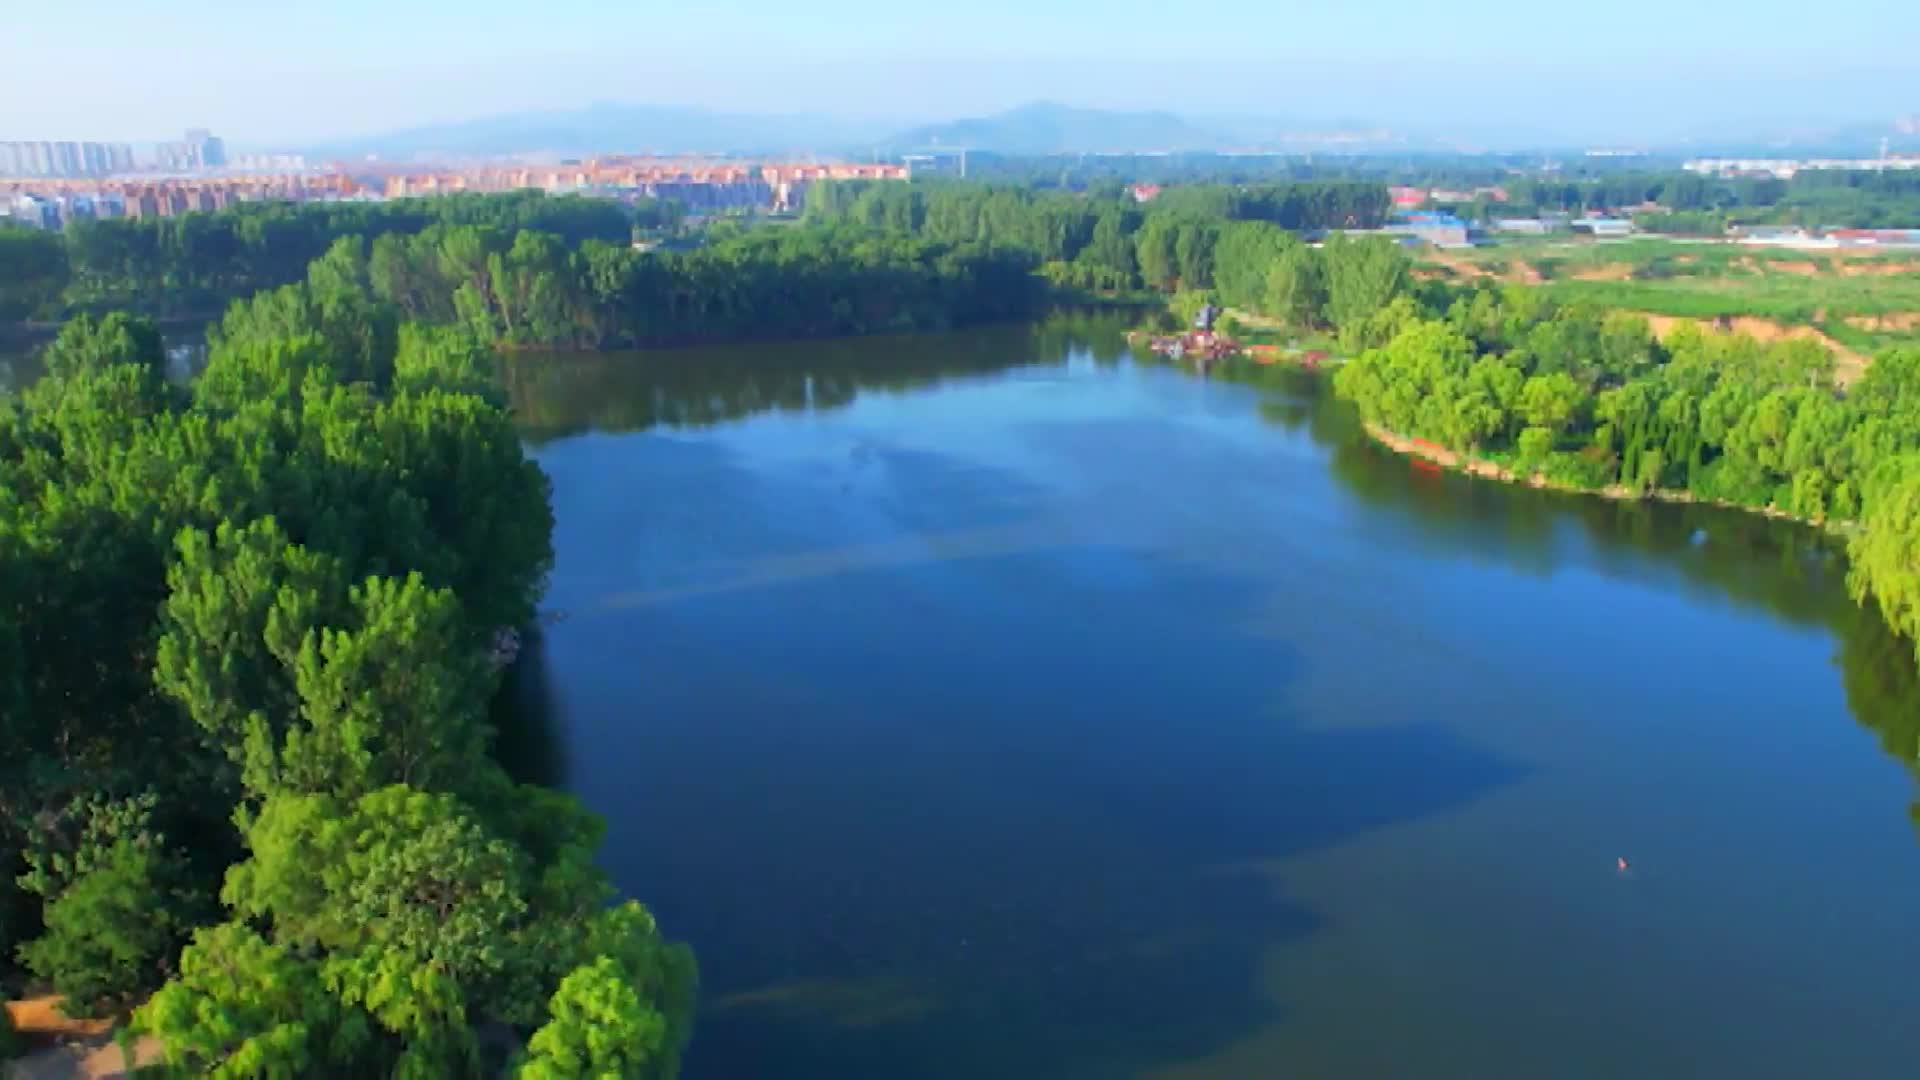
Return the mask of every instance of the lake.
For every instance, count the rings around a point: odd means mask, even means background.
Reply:
[[[1429,473],[1367,444],[1316,376],[1282,371],[1214,380],[1127,355],[1117,322],[1082,317],[948,335],[511,361],[507,384],[535,454],[552,478],[557,521],[548,628],[517,680],[544,733],[510,750],[521,768],[562,783],[608,819],[604,865],[700,956],[703,1004],[685,1075],[698,1078],[1909,1076],[1920,1049],[1906,992],[1920,966],[1920,856],[1911,815],[1920,700],[1911,649],[1846,599],[1842,556],[1813,530],[1710,508],[1620,504]]]

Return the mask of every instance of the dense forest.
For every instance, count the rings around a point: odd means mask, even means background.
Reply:
[[[1029,257],[1017,251],[976,244],[951,244],[851,227],[751,229],[690,250],[642,252],[592,239],[574,249],[550,234],[475,226],[437,226],[413,235],[388,234],[364,245],[357,237],[341,240],[315,265],[306,283],[277,293],[286,303],[324,303],[323,295],[359,293],[413,320],[463,327],[482,340],[516,346],[606,347],[678,342],[792,338],[951,327],[1035,315],[1047,298]]]
[[[1266,257],[1263,245],[1277,244],[1295,232],[1340,227],[1374,227],[1384,220],[1389,201],[1383,185],[1366,183],[1298,183],[1243,187],[1204,185],[1175,189],[1145,207],[1127,196],[1088,196],[1023,188],[947,182],[900,184],[831,181],[810,188],[805,215],[812,222],[856,225],[948,243],[978,243],[1027,253],[1041,264],[1041,273],[1055,285],[1107,293],[1140,290],[1212,289],[1223,258],[1226,274],[1261,274],[1266,269],[1236,259]]]
[[[631,209],[606,200],[547,196],[531,191],[508,195],[462,195],[383,202],[244,203],[227,210],[159,218],[78,221],[60,233],[0,228],[0,319],[53,318],[67,310],[129,310],[157,317],[215,313],[228,301],[302,279],[309,263],[344,236],[414,235],[432,226],[478,226],[513,232],[531,230],[552,234],[571,246],[591,240],[626,245],[635,227],[669,226],[678,216],[671,204],[647,203]]]
[[[298,310],[273,292],[235,310],[191,390],[167,382],[154,327],[124,314],[71,320],[48,352],[46,378],[0,407],[0,741],[0,984],[47,983],[80,1015],[135,1006],[134,1030],[154,1038],[179,1074],[463,1076],[672,1076],[690,1026],[695,974],[690,953],[663,941],[644,907],[615,899],[594,862],[601,824],[568,796],[514,781],[492,757],[488,706],[542,587],[551,556],[547,479],[524,451],[491,383],[492,354],[463,330],[396,322],[363,297],[322,294]]]
[[[116,305],[147,312],[172,313],[225,296],[259,296],[241,307],[267,321],[311,316],[345,334],[373,334],[397,319],[461,327],[491,345],[595,348],[676,342],[819,336],[947,327],[1034,315],[1046,298],[1029,255],[1011,247],[948,242],[859,228],[711,229],[698,247],[641,251],[631,244],[632,220],[616,203],[503,195],[396,203],[340,206],[199,214],[153,222],[82,223],[62,234],[0,228],[0,317],[44,315],[72,306]]]

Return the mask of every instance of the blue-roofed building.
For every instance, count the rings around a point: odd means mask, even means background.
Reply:
[[[1416,211],[1398,214],[1383,227],[1384,232],[1405,237],[1409,237],[1440,247],[1471,247],[1477,239],[1471,224],[1449,213],[1433,211]]]

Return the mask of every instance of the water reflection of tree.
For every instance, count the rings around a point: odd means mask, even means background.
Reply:
[[[1920,668],[1916,667],[1912,644],[1894,634],[1875,610],[1855,607],[1838,628],[1840,648],[1836,661],[1841,668],[1848,703],[1857,719],[1876,733],[1884,750],[1912,769],[1920,769]],[[1916,820],[1920,820],[1920,804],[1916,804]]]
[[[1311,377],[1268,374],[1253,378],[1271,392],[1262,412],[1272,421],[1293,430],[1303,430],[1330,452],[1330,471],[1351,495],[1405,514],[1417,527],[1415,541],[1445,548],[1452,554],[1494,559],[1541,574],[1553,572],[1576,555],[1565,544],[1565,527],[1574,525],[1585,544],[1576,557],[1584,564],[1624,574],[1672,573],[1685,585],[1800,626],[1825,628],[1840,644],[1835,658],[1853,717],[1877,735],[1883,748],[1920,777],[1920,671],[1911,644],[1894,635],[1877,611],[1856,606],[1845,591],[1845,546],[1830,535],[1806,526],[1712,506],[1653,504],[1531,490],[1419,469],[1366,438],[1348,407],[1334,399]]]
[[[563,787],[566,777],[565,753],[561,738],[559,710],[548,668],[545,635],[537,625],[524,632],[518,660],[506,673],[493,703],[490,717],[495,733],[495,755],[515,781],[550,787]]]
[[[948,379],[1037,364],[1061,362],[1078,350],[1108,362],[1124,354],[1127,315],[1069,312],[1032,324],[1006,325],[963,332],[610,353],[518,353],[503,361],[503,377],[517,417],[528,439],[542,441],[590,430],[623,431],[706,426],[767,412],[800,412],[845,407],[863,392],[901,391]]]
[[[1031,326],[1032,347],[1039,357],[1050,359],[1062,358],[1081,351],[1088,353],[1099,364],[1116,364],[1132,354],[1126,333],[1138,321],[1134,316],[1106,310],[1057,311],[1048,318]]]

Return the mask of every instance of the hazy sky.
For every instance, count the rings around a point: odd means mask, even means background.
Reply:
[[[1043,97],[1080,105],[1287,117],[1311,128],[1340,120],[1468,138],[1640,139],[1749,132],[1920,113],[1920,0],[1617,0],[1601,5],[1544,5],[1533,0],[1389,1],[1343,4],[1234,0],[1181,4],[1158,0],[676,0],[347,0],[287,5],[248,0],[88,0],[81,19],[41,5],[33,18],[10,18],[0,66],[0,138],[156,139],[205,125],[239,143],[275,145],[525,109],[573,107],[597,100],[696,105],[751,112],[823,112],[915,121],[986,112]]]

